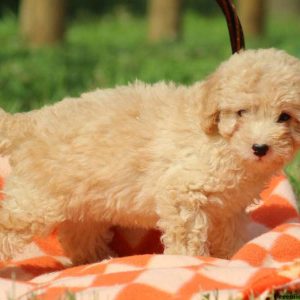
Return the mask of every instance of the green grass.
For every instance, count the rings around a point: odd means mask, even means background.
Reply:
[[[0,106],[9,111],[25,111],[40,107],[45,104],[57,101],[68,95],[77,96],[82,92],[99,87],[108,87],[127,83],[139,79],[149,82],[153,82],[164,79],[187,84],[201,79],[210,72],[224,59],[230,55],[230,46],[225,21],[221,16],[208,18],[187,11],[184,21],[184,28],[181,41],[152,45],[147,42],[147,24],[145,19],[131,16],[127,14],[111,15],[87,19],[71,20],[68,29],[65,42],[58,46],[35,49],[27,49],[19,37],[17,17],[8,14],[0,20]],[[300,29],[298,19],[287,19],[269,18],[267,33],[264,38],[247,40],[247,48],[255,48],[275,47],[283,49],[300,58]],[[300,174],[299,170],[300,156],[287,169],[296,191],[300,194]]]

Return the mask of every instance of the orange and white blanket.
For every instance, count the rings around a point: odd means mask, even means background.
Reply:
[[[229,260],[201,257],[177,256],[161,255],[162,247],[159,241],[159,233],[155,231],[149,231],[115,228],[114,239],[111,246],[123,257],[110,259],[94,264],[72,267],[68,258],[64,254],[54,233],[46,239],[42,240],[37,239],[10,263],[0,264],[0,299],[81,299],[131,300],[198,299],[246,299],[253,296],[263,300],[269,291],[283,290],[300,291],[300,220],[296,206],[296,200],[289,184],[284,175],[278,175],[261,194],[263,201],[251,209],[251,221],[249,225],[250,242],[245,245]],[[2,159],[0,163],[0,172],[4,181],[9,169],[6,161]]]

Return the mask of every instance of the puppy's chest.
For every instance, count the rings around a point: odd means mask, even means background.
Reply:
[[[242,166],[237,161],[237,159],[230,155],[226,157],[221,157],[212,152],[207,151],[207,153],[202,152],[187,156],[182,160],[183,164],[183,169],[187,172],[187,177],[194,178],[195,184],[199,186],[200,189],[203,189],[207,192],[222,192],[230,189],[234,189],[241,185],[246,181],[248,176]]]
[[[185,167],[184,167],[187,173],[186,177],[191,180],[189,187],[191,190],[203,192],[210,199],[209,203],[221,203],[223,207],[226,206],[231,209],[244,207],[250,204],[253,199],[257,197],[263,186],[263,181],[258,178],[254,178],[255,176],[244,169],[242,164],[235,158],[229,156],[225,159],[221,159],[217,157],[213,158],[204,158],[198,157],[193,160],[186,161]]]
[[[240,214],[245,211],[245,209],[257,199],[259,198],[259,195],[263,188],[264,184],[264,180],[258,180],[254,182],[246,177],[241,176],[240,180],[235,183],[237,185],[228,187],[221,191],[218,191],[211,193],[209,199],[213,199],[215,201],[210,201],[211,208],[213,213],[217,209],[222,212],[223,217],[226,219]]]

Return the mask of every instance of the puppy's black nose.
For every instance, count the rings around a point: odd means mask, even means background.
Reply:
[[[265,156],[269,149],[269,146],[266,144],[253,144],[252,148],[254,152],[254,154],[259,157]]]

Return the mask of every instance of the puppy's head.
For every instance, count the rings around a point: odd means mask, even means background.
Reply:
[[[221,135],[240,158],[251,163],[259,162],[267,167],[275,164],[279,167],[291,159],[300,146],[300,61],[282,51],[269,49],[267,50],[249,50],[233,55],[228,61],[224,63],[201,85],[203,90],[201,105],[201,126],[208,135]]]

